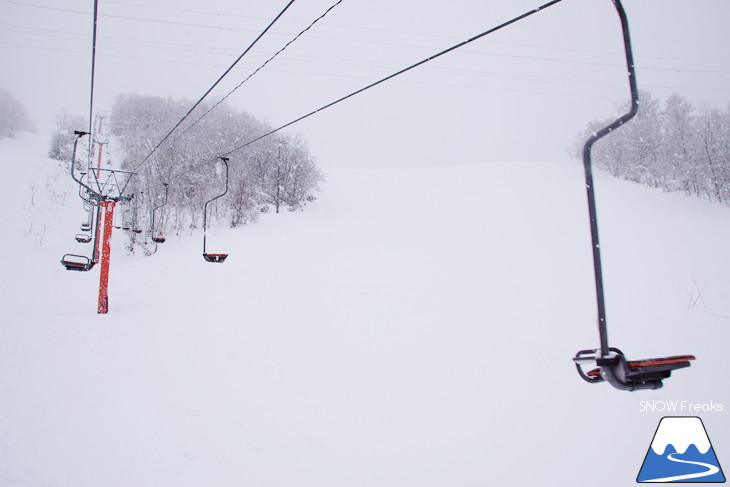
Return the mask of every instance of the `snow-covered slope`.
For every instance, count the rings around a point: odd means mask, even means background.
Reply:
[[[724,404],[724,412],[675,411],[702,417],[721,463],[730,455],[730,365],[726,350],[730,335],[730,210],[679,195],[657,192],[599,175],[597,188],[607,292],[609,340],[632,358],[692,353],[699,357],[691,368],[675,372],[662,390],[628,393],[581,382],[570,359],[577,350],[598,346],[587,214],[581,168],[573,162],[469,165],[427,169],[330,171],[321,197],[303,212],[264,215],[258,224],[209,233],[208,250],[231,253],[225,264],[203,262],[201,235],[169,238],[153,257],[125,256],[123,232],[114,234],[109,315],[96,315],[97,268],[87,273],[66,272],[58,261],[63,253],[83,251],[72,239],[85,215],[69,178],[45,156],[46,138],[22,133],[16,140],[0,139],[3,275],[0,281],[0,486],[265,486],[626,485],[633,482],[663,412],[644,412],[646,403]]]

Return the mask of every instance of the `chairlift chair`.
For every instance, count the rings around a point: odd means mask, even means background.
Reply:
[[[81,223],[80,227],[81,231],[85,232],[89,232],[93,229],[93,225],[94,205],[89,201],[85,199],[80,195],[84,202],[84,208],[87,213],[87,219]]]
[[[79,188],[79,196],[83,203],[83,207],[87,214],[87,220],[81,223],[81,231],[90,231],[93,223],[93,210],[96,205],[92,199],[87,189],[85,189],[80,183]],[[81,173],[79,181],[83,181],[84,176],[88,173]]]
[[[226,182],[224,192],[217,196],[207,201],[204,206],[203,223],[204,230],[203,241],[203,256],[205,261],[213,263],[221,263],[225,261],[229,254],[217,253],[207,253],[206,248],[207,213],[207,208],[208,204],[220,198],[226,194],[228,190],[228,180],[229,176],[228,165],[229,158],[225,157],[219,157],[224,162],[226,170],[226,176],[225,180]]]
[[[599,243],[596,205],[592,172],[591,149],[595,142],[634,117],[639,108],[638,93],[627,18],[620,0],[612,0],[621,20],[632,102],[630,111],[590,137],[584,146],[583,156],[591,232],[598,314],[598,321],[600,348],[579,351],[573,359],[580,377],[591,384],[607,382],[617,389],[631,391],[646,389],[657,389],[662,387],[664,379],[669,378],[673,370],[689,367],[691,361],[695,360],[694,355],[685,355],[639,360],[627,360],[623,352],[617,348],[608,346],[606,317]],[[582,369],[581,362],[594,361],[597,367],[587,372]]]
[[[85,256],[74,254],[65,254],[61,260],[62,265],[68,270],[73,271],[89,271],[94,267],[95,263],[94,261]]]
[[[164,202],[160,205],[153,208],[152,214],[151,235],[152,235],[151,240],[156,243],[164,243],[166,240],[166,238],[160,235],[155,233],[155,221],[156,211],[166,205],[168,200],[168,183],[163,183],[165,190],[165,195]]]
[[[77,145],[81,137],[88,134],[85,132],[75,131],[76,138],[74,142],[73,148],[71,170],[71,175],[75,182],[79,183],[79,196],[84,203],[84,208],[87,212],[87,220],[81,223],[81,230],[84,232],[91,232],[93,227],[93,212],[96,205],[95,201],[92,197],[92,193],[87,185],[82,180],[88,173],[81,173],[80,179],[77,179],[74,172]],[[61,263],[67,270],[83,272],[91,270],[94,266],[96,262],[91,258],[81,255],[68,253],[62,256]],[[80,243],[88,243],[92,241],[95,235],[88,233],[82,233],[75,236],[75,240]]]

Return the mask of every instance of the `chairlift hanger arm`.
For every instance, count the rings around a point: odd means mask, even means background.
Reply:
[[[230,159],[222,156],[218,158],[224,162],[226,171],[225,184],[225,188],[224,192],[207,201],[204,206],[204,221],[203,223],[204,229],[204,233],[207,227],[207,208],[208,204],[224,196],[228,192],[229,182],[229,170],[228,163]]]
[[[605,356],[609,351],[607,333],[605,303],[597,217],[591,154],[592,147],[597,141],[633,118],[638,111],[639,104],[638,91],[627,16],[620,0],[612,0],[620,19],[622,30],[630,90],[631,102],[630,110],[599,131],[594,134],[586,141],[583,151],[583,159],[589,211],[594,267],[598,313],[598,321],[600,340],[601,354]]]
[[[84,196],[84,190],[88,188],[84,185],[79,185],[79,196],[84,202],[84,203],[92,206],[96,206],[96,202],[92,199],[88,198]],[[80,180],[83,180],[83,177],[87,175],[87,173],[81,172]],[[88,195],[88,190],[86,192]],[[75,156],[72,157],[75,158]]]
[[[160,208],[164,207],[167,204],[168,200],[168,188],[169,184],[167,183],[163,183],[165,190],[165,195],[164,202],[161,204],[153,208],[153,212]]]
[[[152,240],[156,243],[164,243],[166,238],[153,235],[155,234],[155,229],[156,211],[166,205],[168,201],[168,183],[163,183],[165,190],[165,197],[163,203],[153,208],[152,213],[151,231],[152,235]]]
[[[99,201],[100,195],[89,186],[84,183],[81,179],[77,179],[75,175],[75,169],[77,145],[82,136],[89,135],[89,132],[78,131],[74,131],[74,134],[77,136],[75,140],[73,145],[71,167],[70,171],[72,179],[78,184],[82,187],[87,190],[94,200]]]

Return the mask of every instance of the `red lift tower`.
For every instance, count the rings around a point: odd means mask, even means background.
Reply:
[[[71,168],[71,175],[74,181],[86,190],[86,196],[97,206],[98,212],[94,249],[91,258],[85,256],[69,254],[64,255],[61,262],[67,270],[84,271],[89,271],[96,263],[100,263],[100,280],[97,311],[100,315],[108,313],[109,307],[108,285],[109,281],[109,268],[111,253],[111,242],[114,210],[117,203],[129,201],[132,196],[125,196],[126,189],[131,179],[135,173],[127,171],[117,170],[98,167],[89,167],[86,183],[75,174],[76,148],[80,138],[89,133],[76,131],[77,136],[74,145]],[[98,242],[101,237],[101,251],[99,252]],[[101,154],[101,144],[98,152]]]

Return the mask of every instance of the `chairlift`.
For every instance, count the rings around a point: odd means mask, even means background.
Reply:
[[[593,144],[598,140],[625,123],[635,116],[639,107],[638,93],[627,18],[620,0],[613,0],[621,21],[632,103],[630,111],[590,137],[584,146],[583,157],[592,242],[595,282],[597,301],[600,348],[579,351],[573,359],[580,377],[590,383],[607,382],[617,389],[631,391],[646,389],[657,389],[663,386],[663,380],[670,377],[673,370],[689,367],[691,361],[695,360],[694,355],[682,355],[660,358],[637,360],[627,360],[623,352],[617,348],[608,346],[606,317],[599,243],[596,205],[592,172],[591,151]],[[581,362],[592,361],[598,366],[587,372],[582,369]]]
[[[689,367],[696,358],[692,355],[683,355],[631,361],[626,360],[624,353],[615,347],[609,347],[609,356],[598,356],[599,350],[580,350],[574,358],[579,375],[588,383],[597,383],[606,381],[618,389],[622,390],[657,389],[662,387],[662,380],[670,377],[673,370]],[[583,361],[594,361],[599,366],[585,373],[579,363]]]
[[[72,179],[79,184],[79,195],[84,203],[84,208],[87,212],[87,220],[81,223],[81,230],[84,232],[91,232],[93,227],[93,211],[95,206],[98,208],[89,187],[82,182],[83,178],[88,173],[81,173],[80,179],[75,178],[74,171],[77,145],[81,137],[88,134],[84,132],[75,131],[76,138],[73,147],[71,170]],[[77,271],[88,271],[92,269],[96,263],[93,257],[91,258],[82,255],[72,254],[65,254],[61,260],[62,265],[68,270]],[[75,236],[75,240],[80,243],[89,243],[95,238],[96,234],[86,233],[82,233]]]
[[[133,226],[132,231],[137,234],[140,234],[144,231],[140,228],[134,227]],[[144,199],[144,191],[140,191],[140,196],[141,202],[140,200],[140,205],[143,205]]]
[[[93,210],[95,205],[93,201],[89,199],[88,191],[87,191],[81,186],[79,186],[79,196],[83,202],[84,209],[87,213],[87,219],[81,223],[80,228],[82,232],[90,232],[93,226]],[[86,175],[86,173],[81,173],[81,180]]]
[[[122,229],[122,225],[119,222],[120,219],[119,216],[120,213],[124,213],[122,211],[118,211],[114,213],[113,222],[113,227],[118,230]]]
[[[89,271],[94,267],[95,263],[94,261],[85,256],[74,254],[65,254],[61,260],[62,265],[68,270],[73,271]]]
[[[228,180],[229,176],[228,165],[229,158],[225,157],[219,157],[224,162],[226,170],[226,183],[224,192],[217,196],[207,201],[204,206],[203,223],[204,230],[203,241],[203,257],[207,262],[220,263],[225,261],[229,254],[218,253],[214,254],[206,252],[206,241],[207,219],[207,208],[208,204],[225,195],[228,190]]]
[[[151,235],[152,235],[151,240],[156,243],[164,243],[166,240],[166,238],[160,235],[155,233],[155,221],[156,211],[166,205],[168,200],[168,183],[163,183],[165,190],[165,195],[164,202],[160,205],[154,207],[152,212]]]

